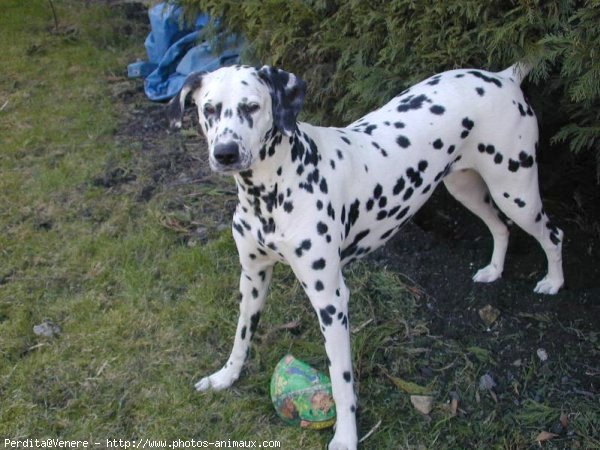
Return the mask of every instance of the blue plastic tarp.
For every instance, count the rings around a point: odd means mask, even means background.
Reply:
[[[209,23],[210,18],[206,15],[199,15],[192,28],[185,27],[181,19],[181,9],[171,4],[161,3],[149,9],[149,15],[151,31],[145,42],[146,51],[148,56],[148,62],[135,62],[128,67],[129,75],[133,77],[140,76],[145,77],[144,85],[145,93],[151,100],[158,101],[168,100],[179,92],[186,78],[190,73],[200,71],[211,71],[223,66],[239,63],[240,48],[236,43],[236,36],[228,36],[224,38],[225,50],[216,55],[211,45],[205,41],[199,44],[204,27]]]

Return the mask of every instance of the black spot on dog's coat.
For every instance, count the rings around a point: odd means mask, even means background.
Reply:
[[[304,252],[310,250],[312,246],[312,244],[311,240],[307,239],[301,242],[299,246],[295,250],[296,255],[300,257],[302,256]]]
[[[397,195],[401,193],[405,186],[405,181],[403,177],[400,177],[397,181],[395,185],[394,184],[393,193],[395,195]]]
[[[494,77],[492,77],[485,75],[479,71],[474,70],[467,72],[470,74],[476,77],[481,79],[485,82],[494,84],[498,87],[502,87],[502,84],[500,80]]]
[[[399,135],[396,140],[397,144],[401,147],[403,148],[407,148],[411,145],[410,141],[407,137],[403,135]]]
[[[261,313],[260,314],[260,310],[251,316],[250,321],[250,332],[252,336],[255,332],[257,328],[260,318]]]
[[[372,131],[377,128],[377,125],[373,124],[369,124],[364,130],[364,133],[371,135]]]
[[[509,171],[514,172],[516,172],[520,166],[520,164],[519,162],[512,159],[509,159],[508,166]]]
[[[430,112],[436,115],[443,115],[445,111],[445,109],[443,106],[439,105],[434,105],[430,107]]]
[[[462,126],[466,129],[470,131],[474,126],[474,122],[470,119],[468,117],[464,117],[462,121]]]
[[[320,258],[320,259],[314,261],[312,265],[313,270],[323,270],[326,266],[326,262],[324,258]]]
[[[283,208],[285,212],[290,213],[292,212],[294,208],[293,209],[293,204],[291,201],[287,201],[283,203]]]
[[[319,235],[324,235],[328,230],[328,226],[324,223],[320,221],[317,224],[317,231]]]
[[[429,99],[424,95],[420,95],[416,97],[410,96],[406,97],[400,100],[400,104],[397,108],[397,112],[406,112],[412,110],[417,110],[421,108],[424,102],[429,101]]]
[[[336,308],[332,305],[328,305],[328,306],[324,308],[319,310],[319,312],[323,325],[328,326],[332,324],[333,322],[332,316],[336,313]]]

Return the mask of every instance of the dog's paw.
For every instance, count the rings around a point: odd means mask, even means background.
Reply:
[[[333,438],[330,442],[328,446],[328,450],[357,450],[357,440],[356,433],[349,430],[346,432],[341,431],[337,427],[337,422],[335,425],[336,430]]]
[[[563,285],[564,281],[561,279],[555,280],[557,279],[552,279],[547,276],[540,281],[539,281],[534,289],[534,293],[553,295],[557,293]]]
[[[500,278],[503,272],[495,266],[491,264],[479,270],[473,277],[473,281],[483,283],[489,283],[494,281]]]
[[[232,371],[226,368],[222,368],[222,369],[209,376],[203,378],[195,384],[195,389],[200,392],[211,390],[221,390],[229,388],[236,380],[238,378],[238,374],[232,373]]]
[[[351,443],[353,442],[345,442],[338,440],[334,437],[334,439],[330,442],[328,446],[328,450],[356,450],[357,446],[357,442]]]

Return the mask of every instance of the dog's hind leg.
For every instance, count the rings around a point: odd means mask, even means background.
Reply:
[[[487,185],[476,171],[469,169],[465,169],[450,174],[444,178],[445,185],[450,194],[477,216],[487,225],[493,237],[493,251],[490,263],[475,274],[473,280],[477,282],[491,282],[501,277],[508,243],[509,233],[508,228],[499,216],[499,211],[494,208]]]
[[[524,170],[536,170],[535,164],[530,168],[517,170],[506,175],[501,179],[492,178],[486,181],[493,199],[502,212],[515,223],[539,242],[546,255],[548,266],[547,274],[535,287],[534,292],[545,294],[556,294],[564,283],[564,278],[562,266],[562,250],[563,232],[550,221],[543,208],[539,192],[537,172],[531,173]]]

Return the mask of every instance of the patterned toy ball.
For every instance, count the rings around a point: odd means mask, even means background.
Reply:
[[[304,428],[319,429],[332,426],[335,422],[336,413],[333,399],[330,379],[323,373],[318,371],[307,364],[290,355],[286,355],[275,367],[270,386],[271,399],[277,413],[286,423]]]

